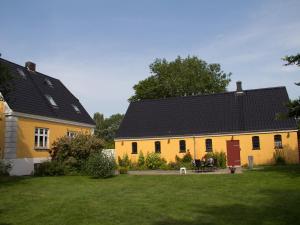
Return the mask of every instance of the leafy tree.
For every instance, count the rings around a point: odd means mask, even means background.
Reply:
[[[7,66],[0,62],[0,92],[4,98],[5,98],[8,93],[12,90],[13,86],[12,81],[12,77],[9,68]]]
[[[300,96],[298,99],[294,100],[290,100],[287,106],[289,110],[287,116],[293,118],[294,118],[298,121],[298,125],[300,128]],[[299,53],[295,55],[286,56],[282,59],[287,62],[285,65],[285,66],[292,65],[300,66],[300,53]],[[294,84],[300,86],[300,82]]]
[[[133,88],[135,93],[128,101],[136,101],[144,99],[154,99],[181,96],[197,95],[202,94],[224,92],[230,81],[231,73],[226,73],[221,70],[221,66],[218,64],[207,64],[205,61],[198,58],[196,56],[184,58],[178,56],[175,60],[170,62],[165,59],[156,59],[150,66],[150,76],[144,80],[138,82]]]
[[[114,148],[114,139],[117,131],[119,127],[124,116],[125,115],[119,114],[115,114],[111,116],[108,118],[104,118],[103,114],[97,112],[97,113],[94,114],[94,120],[96,124],[95,135],[105,141],[105,148]]]
[[[282,59],[288,63],[284,64],[287,66],[288,65],[295,65],[300,66],[300,53],[299,53],[295,55],[286,56]]]

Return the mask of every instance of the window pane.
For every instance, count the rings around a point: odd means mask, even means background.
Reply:
[[[137,154],[137,144],[138,143],[134,142],[132,144],[132,154]]]
[[[212,139],[206,139],[206,152],[211,152],[212,150]]]
[[[180,146],[179,145],[180,149],[180,152],[185,152],[186,150],[186,144],[185,140],[180,140],[179,144]]]
[[[282,148],[282,139],[281,135],[276,135],[275,134],[274,139],[275,148]]]
[[[155,144],[155,151],[156,153],[160,153],[161,151],[161,145],[159,141],[156,141]]]
[[[47,147],[48,139],[48,137],[46,135],[45,138],[44,147]]]
[[[259,136],[253,136],[252,139],[252,144],[254,151],[256,149],[260,149],[260,143]]]
[[[43,136],[39,136],[39,146],[37,147],[44,147],[43,142]]]
[[[39,136],[35,135],[35,147],[38,147],[38,137]]]

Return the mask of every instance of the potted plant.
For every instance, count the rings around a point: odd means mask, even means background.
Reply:
[[[235,173],[236,169],[236,167],[234,166],[229,166],[230,173],[233,174]]]

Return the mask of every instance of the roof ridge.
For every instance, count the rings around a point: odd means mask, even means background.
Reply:
[[[155,99],[144,99],[132,102],[135,103],[143,102],[160,101],[171,100],[175,99],[192,98],[208,96],[221,95],[225,94],[229,94],[236,93],[236,91],[224,91],[226,92],[212,93],[208,93],[196,95],[180,96],[175,96],[163,98]],[[261,90],[278,89],[283,88],[287,89],[286,88],[285,86],[275,86],[273,87],[261,88],[247,89],[242,91],[245,92],[249,92]]]
[[[7,63],[13,64],[15,66],[22,67],[22,68],[27,70],[26,67],[16,63],[10,61],[0,57],[0,60],[2,60]],[[56,78],[45,74],[38,71],[34,71],[34,72],[29,71],[27,72],[36,73],[42,76],[46,76],[46,77],[60,81],[60,80]]]

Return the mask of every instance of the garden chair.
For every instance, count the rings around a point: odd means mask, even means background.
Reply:
[[[207,171],[213,171],[214,167],[214,159],[213,158],[209,158],[206,160],[206,164],[205,167],[207,167]]]

